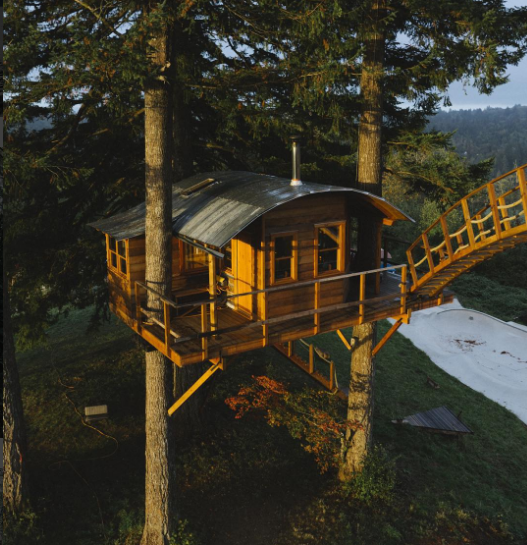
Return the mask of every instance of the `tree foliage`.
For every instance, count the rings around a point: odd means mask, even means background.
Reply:
[[[14,328],[30,339],[39,339],[56,314],[53,309],[91,304],[96,299],[104,309],[104,268],[100,236],[84,226],[101,215],[109,215],[143,201],[143,84],[150,75],[145,55],[147,35],[160,21],[142,12],[143,4],[134,0],[52,2],[8,0],[5,5],[5,43],[7,152],[5,159],[8,229],[6,234],[9,280],[15,304]],[[184,130],[175,133],[174,144],[185,159],[177,178],[195,172],[231,168],[289,175],[288,137],[295,131],[305,136],[303,175],[308,180],[354,185],[357,148],[357,123],[361,105],[358,79],[364,52],[360,26],[370,8],[370,1],[344,0],[266,2],[189,0],[177,4],[177,17],[181,27],[175,46],[178,99],[182,114],[178,119]],[[451,81],[471,77],[483,93],[504,81],[506,65],[517,62],[525,52],[525,9],[505,9],[501,0],[449,2],[391,0],[381,22],[386,34],[383,119],[385,144],[399,141],[402,133],[422,130],[427,115],[433,114]]]
[[[336,403],[332,403],[328,393],[306,389],[299,393],[291,393],[284,384],[265,376],[253,376],[253,382],[247,386],[242,387],[236,396],[226,399],[225,403],[235,412],[238,419],[251,414],[264,418],[268,424],[274,427],[285,427],[292,437],[301,441],[304,449],[313,455],[321,473],[338,466],[341,439],[347,429],[356,430],[361,424],[339,419]]]

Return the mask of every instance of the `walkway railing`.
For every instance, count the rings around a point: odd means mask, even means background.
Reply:
[[[473,191],[450,208],[424,232],[418,238],[406,252],[413,285],[410,291],[415,292],[432,280],[439,273],[469,254],[474,254],[474,266],[489,256],[483,250],[497,242],[507,239],[512,239],[519,234],[527,232],[527,196],[526,173],[527,164],[495,179]],[[418,268],[424,272],[420,274]]]
[[[374,270],[315,279],[308,281],[270,287],[265,289],[229,295],[220,299],[215,297],[196,302],[180,304],[160,294],[140,281],[134,283],[135,299],[135,316],[139,331],[146,324],[158,326],[163,332],[163,338],[157,336],[163,345],[165,355],[169,357],[173,346],[193,340],[201,339],[202,358],[208,359],[209,342],[212,338],[238,331],[261,327],[265,346],[269,343],[269,326],[292,320],[313,316],[312,333],[316,334],[321,330],[321,316],[326,312],[358,308],[359,324],[367,320],[369,307],[384,301],[397,300],[399,315],[407,314],[407,265],[400,265]],[[298,311],[286,315],[269,318],[267,306],[268,300],[267,295],[271,293],[297,290],[314,285],[313,303],[308,310]],[[262,302],[263,306],[260,310],[261,319],[221,328],[221,312],[218,312],[218,305],[242,297],[263,295]],[[320,286],[326,283],[335,282],[352,278],[359,278],[359,292],[357,300],[329,305],[324,305],[320,295]],[[396,270],[402,271],[398,290],[382,296],[367,297],[367,277]],[[189,335],[181,335],[171,326],[172,318],[178,319],[174,311],[180,312],[194,307],[200,308],[201,324],[200,331]],[[162,304],[162,310],[154,311],[144,307],[144,296],[147,291],[154,295]]]

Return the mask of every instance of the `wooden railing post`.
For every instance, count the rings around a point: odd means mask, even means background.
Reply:
[[[407,268],[408,267],[404,266],[401,271],[401,282],[400,286],[401,290],[401,301],[400,314],[403,315],[407,313],[407,284],[406,286],[407,278]]]
[[[330,375],[329,380],[329,391],[333,391],[335,384],[335,365],[333,361],[330,361],[330,367],[329,371]]]
[[[517,176],[519,185],[520,193],[522,200],[524,216],[524,223],[527,223],[527,184],[525,172],[525,168],[520,168],[517,172]]]
[[[212,254],[208,254],[209,276],[209,294],[212,301],[210,304],[210,319],[211,331],[214,331],[218,329],[217,314],[217,296],[216,265],[216,258]]]
[[[423,244],[429,266],[429,269],[432,274],[434,274],[434,266],[433,257],[430,250],[430,246],[427,234],[425,231],[422,235]]]
[[[208,323],[207,304],[201,304],[201,333],[208,333]],[[202,356],[203,360],[208,360],[208,337],[202,337]]]
[[[498,201],[499,209],[503,222],[503,227],[505,231],[511,228],[511,222],[506,219],[509,217],[508,209],[506,207],[505,197],[501,196],[503,197],[498,198]]]
[[[418,281],[417,272],[415,266],[411,249],[410,249],[406,252],[408,264],[410,268],[410,271],[412,279],[413,285],[416,286],[418,285]]]
[[[168,356],[170,349],[170,333],[171,329],[170,325],[171,317],[170,305],[165,301],[163,301],[164,324],[165,328],[164,333],[164,339],[166,351]]]
[[[288,341],[287,344],[287,353],[288,357],[290,357],[294,355],[294,341]]]
[[[493,219],[495,228],[495,232],[498,239],[502,239],[502,232],[500,220],[500,216],[497,201],[496,195],[495,188],[493,183],[487,184],[489,197],[491,206],[491,210],[493,215]]]
[[[314,306],[315,310],[320,309],[320,293],[321,289],[320,282],[316,282],[314,286]],[[320,313],[314,313],[314,334],[317,335],[320,330]]]
[[[141,328],[142,322],[141,302],[139,289],[140,289],[138,282],[134,282],[135,307],[135,313],[138,327]]]
[[[314,373],[314,346],[315,345],[311,344],[309,346],[309,373],[312,374]]]
[[[475,241],[472,223],[471,221],[471,217],[468,205],[467,199],[463,198],[461,201],[461,205],[464,218],[467,229],[467,233],[470,247],[472,250],[475,246]]]
[[[360,277],[359,300],[359,324],[364,323],[365,311],[365,307],[364,303],[366,296],[366,275],[361,273]]]

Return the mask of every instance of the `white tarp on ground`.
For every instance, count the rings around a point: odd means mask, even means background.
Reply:
[[[412,315],[410,324],[401,326],[399,331],[428,355],[435,364],[468,386],[507,408],[527,423],[527,329],[519,325],[504,322],[481,312],[464,309],[457,300],[450,304],[421,311]]]

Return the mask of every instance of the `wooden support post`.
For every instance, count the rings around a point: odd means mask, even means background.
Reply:
[[[314,308],[319,310],[320,306],[320,295],[321,287],[320,282],[316,282],[314,286],[314,293],[315,297]],[[320,330],[320,321],[321,317],[320,313],[314,313],[314,335],[318,334]]]
[[[502,239],[502,232],[500,220],[500,216],[497,201],[494,184],[491,183],[487,184],[489,197],[491,206],[495,228],[495,232],[498,239]]]
[[[470,247],[473,248],[475,247],[475,241],[473,229],[468,203],[466,198],[462,198],[461,201],[462,210],[464,218],[468,236]]]
[[[359,300],[359,324],[364,323],[365,312],[365,308],[364,301],[366,297],[366,275],[361,273],[360,277]]]
[[[312,374],[314,373],[314,346],[315,345],[311,344],[309,346],[309,373]]]
[[[208,332],[208,322],[207,305],[202,303],[201,308],[201,332],[204,333]],[[208,360],[208,337],[202,337],[202,356],[203,360]]]
[[[340,338],[347,349],[350,350],[352,349],[350,342],[349,342],[339,328],[336,331],[339,337]]]
[[[372,355],[375,356],[391,337],[397,330],[401,325],[404,321],[402,319],[398,319],[392,326],[384,336],[375,347],[372,352]]]
[[[290,357],[294,355],[294,342],[292,341],[288,341],[287,344],[287,353],[288,357]]]
[[[330,361],[329,370],[329,375],[330,373],[329,380],[329,390],[332,392],[335,386],[335,365],[333,361]]]
[[[171,316],[170,305],[165,301],[163,301],[164,321],[164,339],[167,357],[169,355],[170,349],[170,326]]]
[[[217,297],[216,274],[216,258],[212,254],[208,254],[209,276],[209,295],[212,300],[210,304],[210,317],[211,331],[214,331],[218,329],[217,312]]]
[[[183,394],[179,397],[177,401],[168,409],[168,415],[172,416],[182,404],[206,382],[216,371],[220,369],[220,364],[214,364]]]

